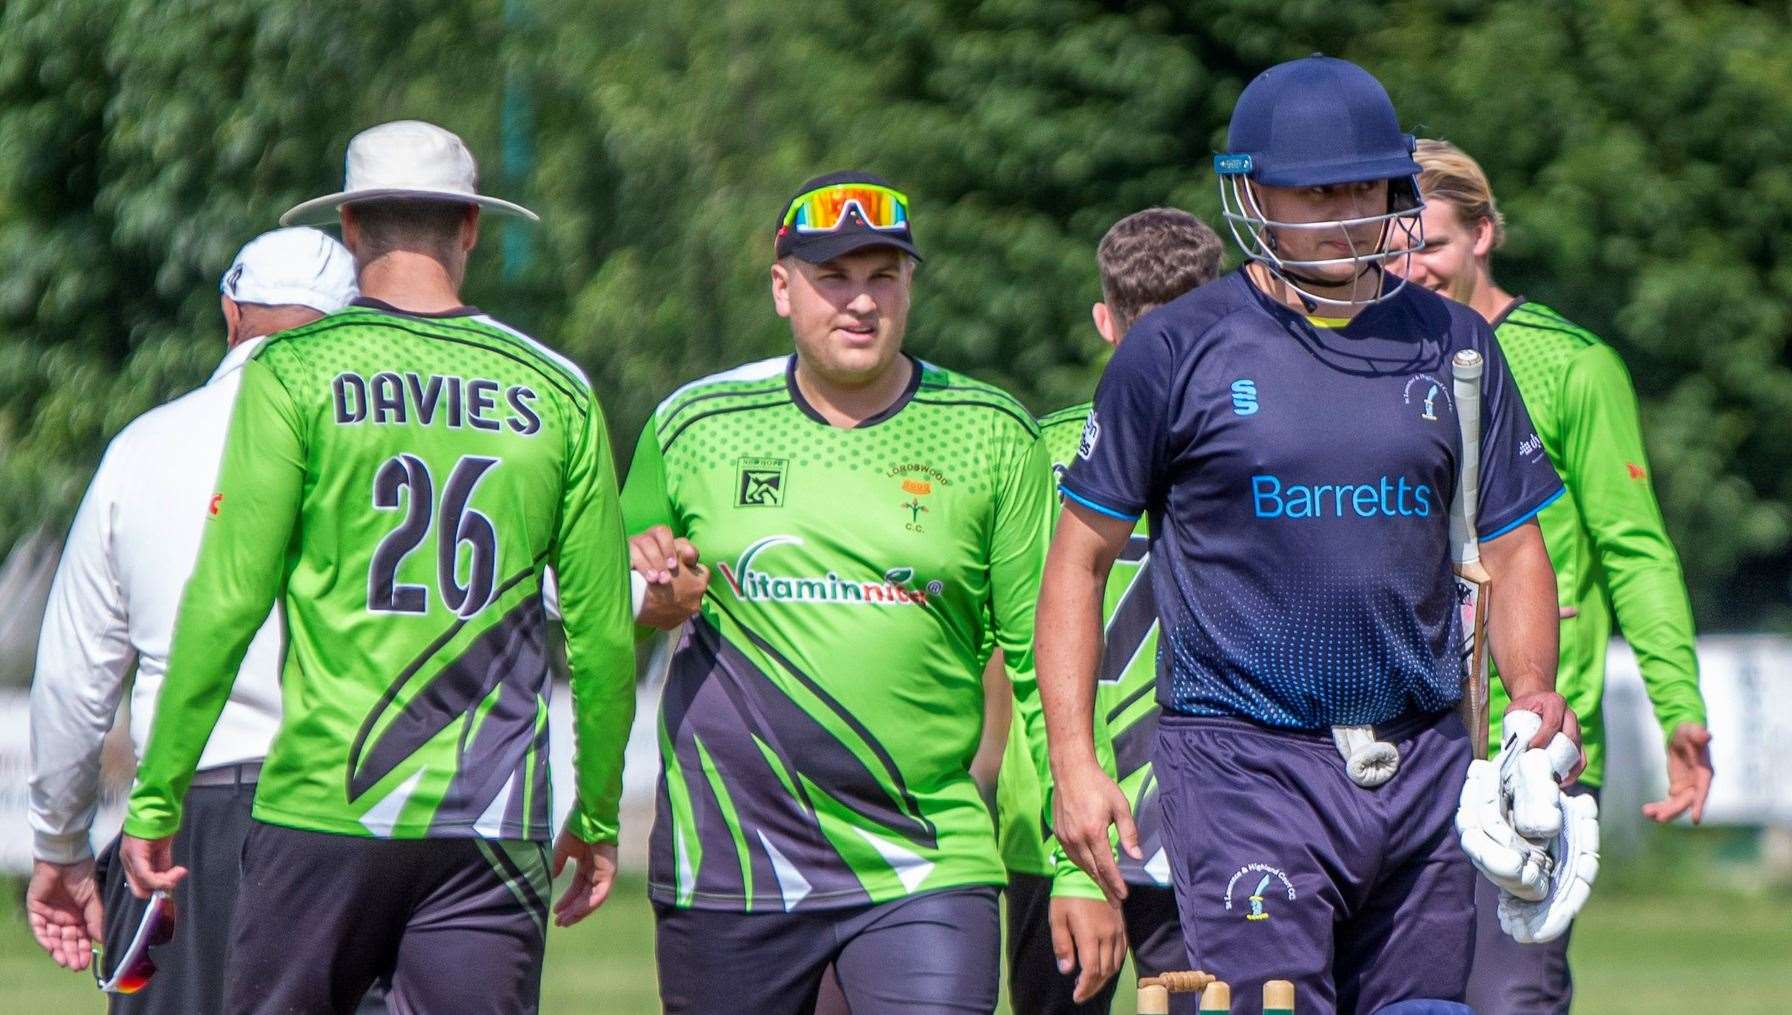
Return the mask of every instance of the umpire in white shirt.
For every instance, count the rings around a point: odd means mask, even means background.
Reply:
[[[266,336],[307,323],[341,308],[357,295],[353,259],[337,241],[312,228],[286,228],[263,234],[244,246],[220,283],[229,350],[206,386],[137,418],[112,440],[73,522],[51,592],[39,643],[31,702],[30,812],[36,859],[27,897],[28,920],[38,941],[62,966],[79,971],[97,959],[91,947],[103,939],[101,966],[123,955],[145,909],[128,890],[114,840],[94,863],[89,836],[97,805],[101,750],[133,661],[137,666],[131,704],[131,736],[141,755],[166,665],[177,607],[198,553],[241,368]],[[187,820],[173,842],[174,862],[195,872],[173,891],[177,915],[174,940],[152,953],[157,972],[138,994],[111,994],[113,1012],[213,1013],[223,1011],[223,970],[242,847],[261,761],[278,726],[281,632],[276,610],[254,639],[186,799]],[[112,976],[113,968],[96,970],[96,980]]]

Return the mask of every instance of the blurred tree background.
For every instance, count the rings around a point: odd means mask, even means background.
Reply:
[[[107,439],[141,410],[203,382],[223,350],[214,285],[235,249],[295,201],[339,188],[345,143],[356,129],[399,116],[434,119],[463,135],[481,159],[484,189],[532,205],[545,220],[534,228],[491,220],[472,268],[468,297],[582,361],[608,407],[616,445],[625,449],[655,402],[685,379],[788,348],[788,330],[770,311],[766,276],[773,219],[797,182],[846,165],[874,169],[911,193],[924,254],[909,344],[918,354],[1007,386],[1039,412],[1087,397],[1103,361],[1087,313],[1098,293],[1092,249],[1112,220],[1148,204],[1175,204],[1217,221],[1211,161],[1242,85],[1268,64],[1319,50],[1357,60],[1385,81],[1409,130],[1458,142],[1485,163],[1511,222],[1497,265],[1502,281],[1601,333],[1625,356],[1642,397],[1655,481],[1706,629],[1792,629],[1792,259],[1785,247],[1792,208],[1792,28],[1783,5],[1711,0],[1638,0],[1559,4],[1514,0],[988,0],[781,2],[770,0],[412,0],[375,4],[325,0],[8,0],[0,6],[0,548],[38,527],[63,528]]]

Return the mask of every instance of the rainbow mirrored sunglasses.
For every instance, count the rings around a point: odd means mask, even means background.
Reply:
[[[829,185],[804,193],[793,200],[785,213],[782,225],[803,233],[819,233],[835,231],[848,217],[848,209],[856,207],[862,220],[872,229],[889,231],[907,230],[909,222],[909,199],[902,192],[881,185],[862,183],[840,183]]]
[[[98,942],[93,943],[91,967],[97,987],[106,993],[133,994],[142,989],[156,973],[156,966],[149,956],[150,948],[167,944],[173,939],[175,922],[175,907],[167,892],[156,891],[152,895],[147,909],[135,932],[129,945],[110,977],[102,978],[104,947]]]

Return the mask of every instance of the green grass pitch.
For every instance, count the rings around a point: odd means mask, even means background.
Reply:
[[[1792,1003],[1792,898],[1783,893],[1745,894],[1674,886],[1646,893],[1627,886],[1623,891],[1596,892],[1576,930],[1572,952],[1577,984],[1576,1015],[1641,1015],[1698,1010],[1729,1015],[1786,1012]],[[657,1012],[651,916],[643,883],[635,877],[621,883],[607,907],[578,927],[551,932],[542,1001],[544,1014],[600,1011],[623,1014]],[[89,975],[68,973],[54,966],[31,939],[20,906],[22,884],[8,885],[5,915],[0,925],[0,1010],[23,1012],[99,1013],[105,1009]],[[1116,1014],[1130,1012],[1131,970],[1125,971]]]

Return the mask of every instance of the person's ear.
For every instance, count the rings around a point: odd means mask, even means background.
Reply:
[[[359,225],[351,206],[346,204],[338,207],[338,213],[343,245],[352,252],[358,247],[360,238],[359,231]]]
[[[792,269],[781,260],[773,263],[770,270],[771,278],[771,291],[775,310],[780,317],[788,318],[791,314],[791,299],[790,288],[792,280]]]
[[[1117,346],[1125,332],[1119,327],[1117,319],[1105,302],[1096,302],[1091,309],[1092,318],[1096,329],[1104,341],[1113,346]]]
[[[242,322],[242,311],[235,301],[224,295],[220,295],[221,310],[226,323],[226,329],[227,347],[233,347],[238,343]]]
[[[1495,228],[1492,218],[1482,217],[1475,222],[1474,229],[1474,239],[1471,253],[1478,259],[1483,259],[1489,256],[1494,246]]]
[[[466,205],[461,228],[461,248],[463,252],[470,252],[476,244],[478,238],[480,218],[479,207],[475,205]]]

